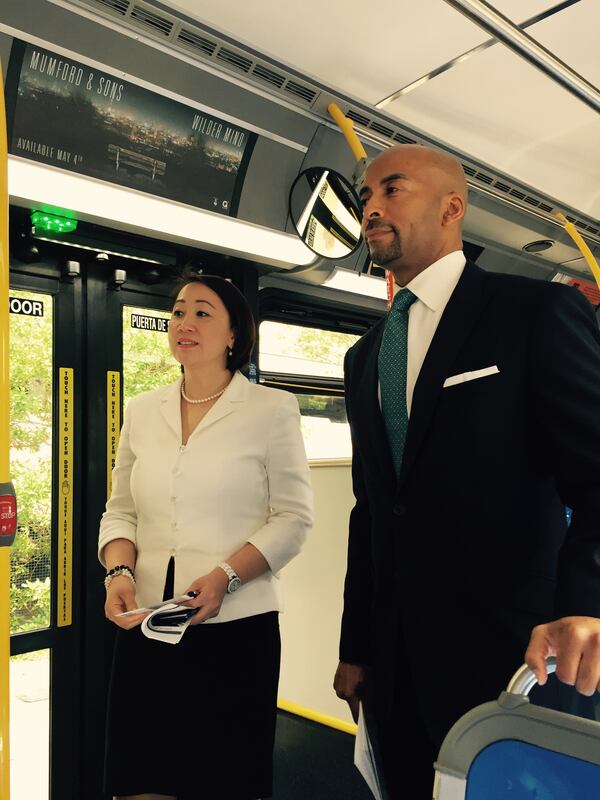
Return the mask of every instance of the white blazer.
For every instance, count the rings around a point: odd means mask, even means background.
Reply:
[[[192,433],[186,446],[182,445],[180,402],[180,382],[132,398],[127,405],[113,476],[112,492],[100,525],[99,558],[107,542],[121,537],[130,540],[136,547],[137,602],[141,606],[155,604],[161,601],[169,558],[175,557],[175,595],[184,592],[193,580],[205,574],[250,541],[263,555],[272,569],[225,598],[219,615],[207,622],[223,622],[283,608],[279,570],[300,551],[312,523],[312,491],[300,425],[297,399],[290,393],[250,383],[241,373],[236,372],[228,387]]]

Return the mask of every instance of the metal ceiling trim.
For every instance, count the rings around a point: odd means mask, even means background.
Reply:
[[[468,60],[475,55],[480,53],[499,43],[498,39],[493,37],[463,53],[408,84],[374,104],[376,108],[383,109],[401,97],[406,95],[438,76],[448,71],[454,67]],[[581,1],[582,0],[563,0],[560,3],[532,17],[517,26],[523,31]]]
[[[518,27],[509,19],[484,0],[444,0],[447,4],[495,37],[507,47],[545,74],[595,111],[600,113],[600,92],[597,88],[559,59],[550,51]]]

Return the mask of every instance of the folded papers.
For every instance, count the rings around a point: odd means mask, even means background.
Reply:
[[[185,632],[198,608],[192,608],[174,603],[166,603],[145,617],[141,625],[142,633],[148,638],[172,644],[178,644]]]

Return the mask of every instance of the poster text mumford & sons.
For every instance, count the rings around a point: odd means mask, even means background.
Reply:
[[[221,213],[230,215],[244,154],[253,147],[256,136],[239,127],[193,108],[80,63],[27,44],[20,64],[11,63],[11,69],[19,69],[17,94],[10,138],[10,152],[16,155]]]

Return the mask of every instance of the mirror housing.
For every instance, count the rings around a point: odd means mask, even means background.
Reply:
[[[322,167],[312,167],[302,171],[297,177],[291,187],[289,197],[289,214],[297,234],[307,247],[322,258],[340,260],[349,256],[357,251],[361,245],[361,216],[360,201],[353,187],[345,177],[336,171]]]

